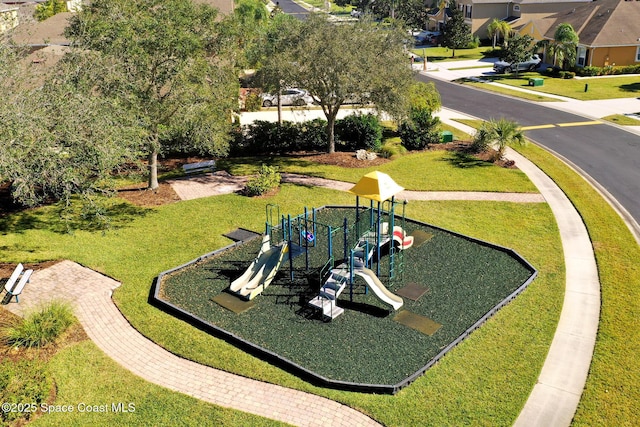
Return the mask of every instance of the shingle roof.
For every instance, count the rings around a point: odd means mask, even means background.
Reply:
[[[598,0],[586,5],[577,7],[572,10],[557,13],[545,18],[533,21],[535,26],[544,34],[545,38],[553,39],[556,28],[563,23],[570,23],[578,35],[581,45],[596,47],[609,46],[640,45],[640,1],[626,0]]]

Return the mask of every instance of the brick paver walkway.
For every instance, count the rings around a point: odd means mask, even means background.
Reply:
[[[52,299],[64,299],[73,303],[78,318],[88,335],[101,350],[124,367],[145,380],[217,405],[231,408],[300,426],[379,426],[376,422],[363,414],[337,402],[314,395],[242,377],[180,358],[157,345],[143,336],[132,327],[116,307],[111,298],[112,292],[121,283],[71,261],[63,261],[48,268],[34,272],[32,279],[20,298],[20,303],[12,302],[4,307],[19,315]]]
[[[175,179],[168,181],[174,190],[182,200],[188,200],[236,192],[242,190],[249,177],[229,175],[225,172],[217,172],[212,174],[201,175],[196,177]],[[511,193],[489,192],[474,192],[454,191],[450,192],[438,191],[413,191],[405,190],[396,195],[397,200],[419,200],[423,201],[444,200],[504,201],[522,203],[541,203],[545,201],[544,197],[538,193]],[[353,183],[339,181],[288,173],[282,173],[282,182],[300,185],[313,186],[345,191],[353,187]]]

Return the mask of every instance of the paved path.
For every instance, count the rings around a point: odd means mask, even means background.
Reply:
[[[111,298],[112,293],[121,283],[71,261],[63,261],[46,269],[34,272],[31,282],[24,290],[19,303],[10,303],[4,307],[20,315],[54,297],[73,302],[77,317],[88,335],[104,353],[133,373],[148,381],[178,392],[218,405],[300,426],[378,426],[379,424],[363,414],[346,406],[322,397],[235,375],[180,358],[157,345],[143,336],[132,327],[116,307]]]
[[[174,190],[182,200],[187,200],[237,192],[243,188],[249,177],[241,176],[232,176],[224,172],[217,172],[190,178],[181,178],[168,181]],[[545,202],[543,195],[538,193],[507,193],[493,192],[435,191],[431,192],[406,190],[396,194],[396,199],[403,200],[418,200],[422,201],[447,200],[501,201],[523,203],[540,203]],[[282,173],[282,182],[310,186],[314,186],[346,191],[353,187],[354,183],[345,182],[288,173]]]

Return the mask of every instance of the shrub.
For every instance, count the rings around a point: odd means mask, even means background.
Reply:
[[[50,390],[52,386],[52,382],[44,368],[44,364],[37,360],[21,360],[17,362],[7,360],[0,364],[0,398],[3,403],[20,405],[31,404],[36,406],[27,409],[38,409],[40,405],[45,402]],[[2,410],[0,414],[2,425],[23,425],[15,422],[19,419],[28,420],[32,418],[34,411],[9,411]]]
[[[430,144],[440,143],[441,139],[439,131],[440,119],[436,116],[432,116],[431,111],[427,109],[412,110],[410,119],[399,126],[398,130],[403,146],[409,150],[420,150],[425,148]]]
[[[277,188],[280,184],[281,180],[281,175],[277,172],[277,168],[268,166],[263,164],[257,176],[250,179],[245,186],[243,192],[246,195],[252,197],[262,195],[273,189]]]
[[[295,150],[314,151],[326,149],[328,145],[328,140],[326,132],[327,121],[322,119],[318,118],[317,119],[299,124],[299,130],[298,139],[292,148]]]
[[[284,121],[281,125],[276,122],[262,121],[257,121],[245,127],[244,137],[241,144],[238,147],[242,153],[261,154],[274,153],[283,153],[289,151],[292,146],[294,146],[299,134],[299,127],[292,122]]]
[[[479,47],[481,42],[478,36],[474,36],[472,41],[469,42],[466,47],[468,49],[475,49]]]
[[[354,151],[358,149],[365,149],[369,151],[378,151],[381,145],[382,137],[382,126],[379,120],[375,115],[368,114],[362,115],[350,115],[340,120],[336,121],[335,128],[336,148],[342,151]]]
[[[578,68],[577,70],[579,75],[588,77],[591,76],[598,76],[602,74],[602,70],[600,67],[590,66],[585,66],[587,67]]]
[[[570,71],[566,71],[564,75],[564,78],[567,79],[573,79],[575,77],[575,73]]]
[[[59,13],[68,11],[65,0],[48,0],[45,2],[37,5],[34,12],[34,18],[38,21],[43,21]]]
[[[0,339],[10,346],[19,347],[40,347],[52,342],[74,322],[74,318],[71,307],[65,303],[54,301],[40,311],[32,314],[23,319],[13,324],[7,325],[0,328]]]
[[[406,153],[407,149],[399,142],[388,142],[383,145],[380,149],[378,153],[381,157],[388,158],[386,159],[396,156],[402,155]]]
[[[260,111],[262,104],[262,99],[259,94],[252,92],[251,92],[246,96],[245,101],[245,110],[249,112],[251,112]]]

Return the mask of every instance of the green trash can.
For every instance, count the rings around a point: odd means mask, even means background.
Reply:
[[[453,133],[450,131],[442,131],[441,134],[443,143],[453,142]]]
[[[529,81],[529,86],[542,86],[544,81],[544,79],[540,78],[530,78]]]

